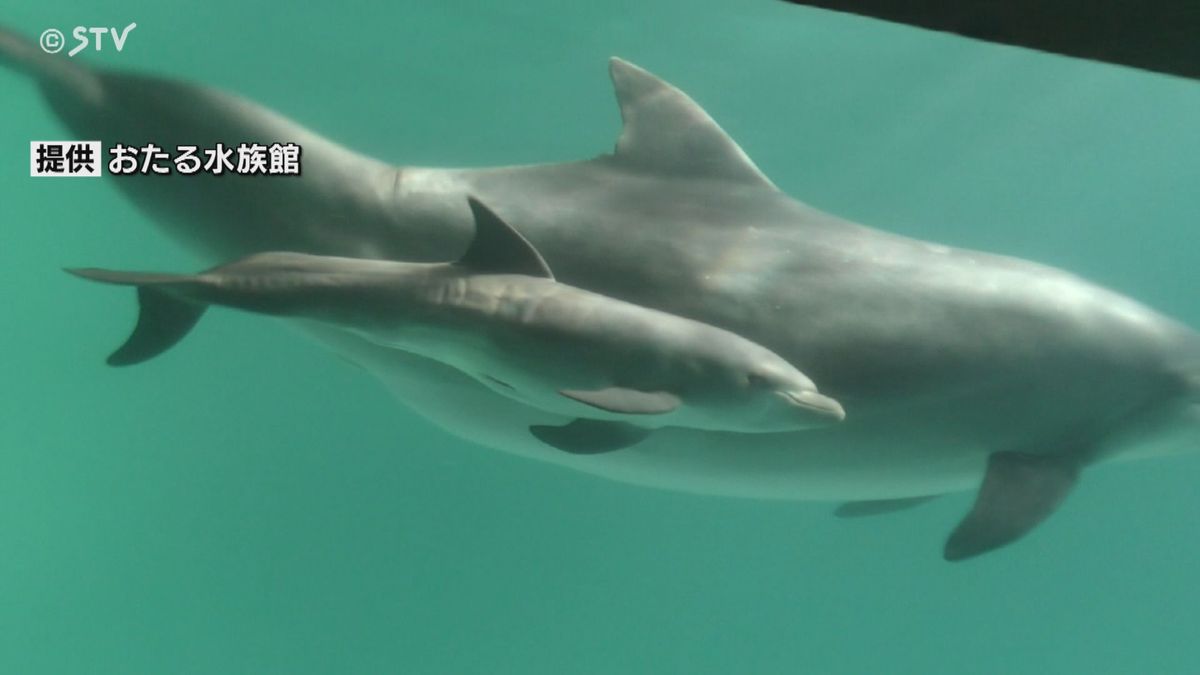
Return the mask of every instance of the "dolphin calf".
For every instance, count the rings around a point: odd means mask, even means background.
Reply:
[[[609,69],[624,125],[614,151],[587,161],[471,170],[398,167],[355,153],[243,98],[173,80],[99,70],[42,53],[20,36],[0,32],[0,57],[35,79],[51,107],[78,138],[127,143],[185,144],[294,142],[304,146],[302,177],[124,176],[113,182],[181,242],[216,263],[268,250],[418,262],[452,260],[466,248],[474,229],[465,196],[473,194],[524,233],[564,284],[731,330],[795,363],[847,410],[841,424],[789,433],[750,434],[667,427],[624,451],[585,456],[557,451],[528,434],[531,425],[563,426],[575,419],[525,405],[436,360],[386,347],[343,331],[305,324],[301,328],[378,377],[405,405],[453,434],[497,449],[626,482],[706,494],[762,498],[884,502],[855,512],[887,511],[920,498],[979,488],[975,504],[944,547],[944,557],[958,561],[1005,545],[1028,533],[1054,511],[1086,468],[1100,462],[1193,450],[1200,439],[1200,338],[1187,327],[1132,300],[1064,271],[1013,258],[918,241],[856,224],[807,206],[779,190],[705,111],[683,92],[633,64],[614,58]]]
[[[811,380],[774,353],[730,332],[558,283],[537,250],[479,201],[469,199],[477,233],[462,257],[450,264],[393,262],[287,253],[258,254],[196,275],[171,275],[88,269],[68,270],[92,281],[138,286],[141,315],[132,337],[108,360],[113,365],[142,362],[170,348],[194,326],[208,304],[218,304],[271,315],[310,319],[346,328],[377,344],[398,348],[450,365],[504,395],[540,409],[579,418],[564,426],[531,426],[533,436],[567,452],[592,453],[614,450],[640,442],[654,428],[673,426],[723,431],[758,432],[793,431],[842,420],[845,412],[836,401],[819,393]]]

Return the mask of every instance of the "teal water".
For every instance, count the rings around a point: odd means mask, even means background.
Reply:
[[[30,139],[70,138],[22,76],[1,71],[0,262],[6,287],[0,447],[0,673],[1192,673],[1200,669],[1196,619],[1200,458],[1192,456],[1106,466],[1092,471],[1060,512],[1025,541],[965,565],[941,561],[940,542],[970,503],[964,493],[888,519],[835,522],[828,504],[741,501],[673,494],[608,482],[460,442],[399,407],[371,379],[281,326],[231,312],[214,312],[181,349],[144,367],[114,371],[102,363],[134,319],[131,302],[63,275],[63,265],[188,269],[193,263],[105,181],[30,179],[25,155]],[[946,37],[760,0],[645,3],[310,3],[306,4],[109,2],[24,2],[6,7],[0,20],[32,37],[49,27],[138,24],[123,53],[90,54],[90,62],[197,80],[247,95],[349,146],[397,163],[448,166],[571,160],[608,150],[619,127],[604,60],[614,53],[651,69],[697,98],[781,188],[817,207],[902,234],[1032,258],[1079,272],[1199,327],[1196,220],[1200,210],[1200,83]]]

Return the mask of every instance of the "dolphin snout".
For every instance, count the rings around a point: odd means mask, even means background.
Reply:
[[[845,417],[845,412],[841,404],[836,400],[812,390],[805,391],[781,391],[777,394],[793,406],[814,413],[831,421],[842,421]]]

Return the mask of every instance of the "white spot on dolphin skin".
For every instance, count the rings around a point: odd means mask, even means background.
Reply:
[[[763,284],[749,269],[737,269],[738,266],[725,261],[722,267],[734,269],[723,269],[710,273],[706,273],[699,279],[700,285],[706,292],[715,293],[747,293],[752,292]]]
[[[793,249],[789,246],[783,246],[772,250],[768,259],[760,245],[750,243],[762,238],[763,230],[753,226],[747,226],[742,231],[741,236],[737,242],[727,244],[713,256],[707,271],[697,279],[703,289],[710,292],[722,292],[742,295],[755,293],[768,283],[762,273],[764,269],[773,269],[782,264],[793,255]]]
[[[405,168],[396,183],[394,187],[397,196],[402,197],[415,195],[440,194],[456,194],[464,191],[464,186],[451,172],[414,168]]]

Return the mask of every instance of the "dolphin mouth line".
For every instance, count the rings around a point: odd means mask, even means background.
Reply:
[[[845,417],[845,411],[840,403],[834,399],[814,391],[782,391],[777,394],[782,397],[791,405],[820,415],[835,421],[842,421]]]

